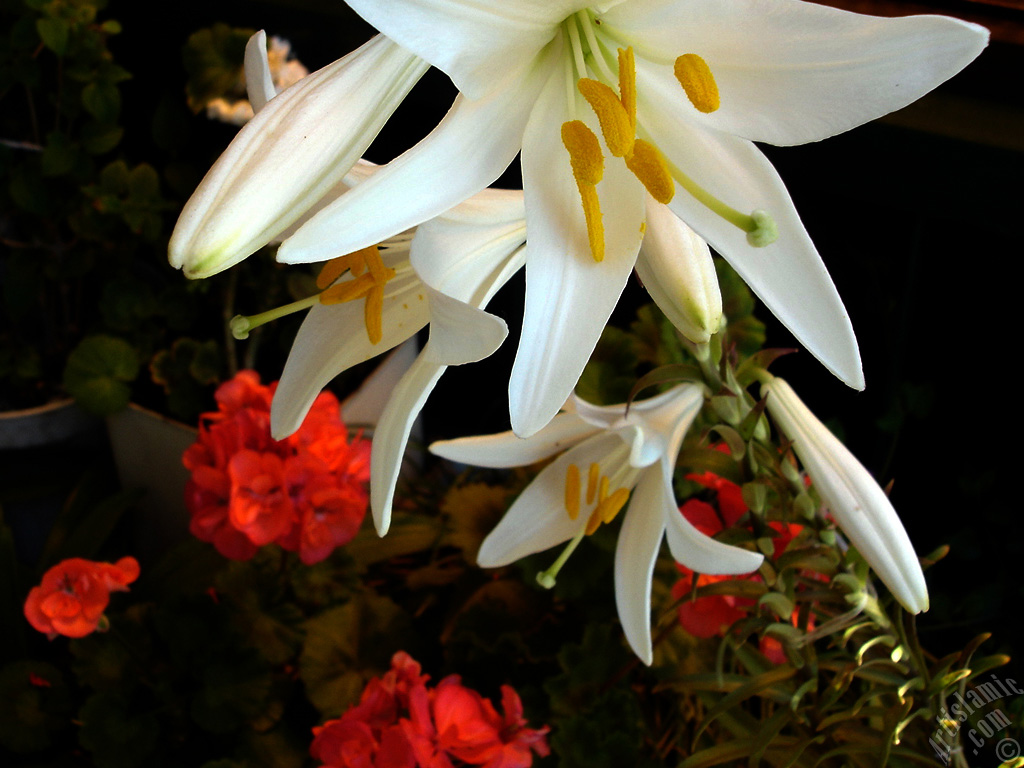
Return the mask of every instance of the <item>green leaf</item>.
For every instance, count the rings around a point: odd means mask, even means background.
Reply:
[[[78,153],[74,145],[64,134],[54,131],[47,136],[47,141],[43,151],[41,161],[43,175],[50,177],[63,175],[73,169],[78,159]]]
[[[367,591],[353,597],[348,603],[329,609],[305,623],[306,639],[299,661],[299,674],[305,684],[308,698],[324,717],[334,717],[356,702],[367,680],[389,668],[391,656],[406,645],[411,629],[410,617],[389,599]]]
[[[159,734],[159,721],[156,715],[139,708],[119,694],[112,692],[101,692],[90,697],[78,714],[80,744],[92,754],[92,764],[98,768],[134,768],[148,763],[153,758]]]
[[[122,139],[124,129],[116,125],[95,121],[86,124],[82,129],[81,138],[83,148],[91,154],[96,155],[104,154],[114,149]]]
[[[83,408],[97,414],[104,415],[116,412],[127,406],[131,392],[129,385],[138,376],[139,360],[136,351],[128,342],[112,336],[98,335],[85,338],[70,354],[64,372],[64,386]]]
[[[69,34],[68,24],[63,19],[49,18],[43,18],[36,21],[36,28],[44,45],[58,56],[63,56],[67,49]]]
[[[118,88],[112,83],[100,81],[94,81],[89,83],[83,88],[81,98],[83,107],[100,123],[113,123],[119,115],[121,103],[121,97]]]

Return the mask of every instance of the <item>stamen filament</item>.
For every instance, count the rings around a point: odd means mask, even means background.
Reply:
[[[588,45],[590,49],[591,59],[596,65],[603,78],[608,81],[614,81],[615,77],[605,60],[603,56],[603,50],[597,38],[593,28],[589,11],[584,9],[576,13],[576,17],[579,21],[580,26],[583,30]]]
[[[570,45],[575,63],[578,77],[586,77],[588,73],[583,52],[578,28],[576,24],[570,19],[566,26],[570,40]]]
[[[277,319],[311,307],[319,301],[320,293],[283,306],[250,316],[237,315],[229,321],[229,326],[235,339],[240,340],[246,339],[251,331],[260,326]]]
[[[571,520],[576,520],[580,511],[580,476],[579,469],[575,464],[571,464],[567,467],[565,489],[565,506],[568,514]]]

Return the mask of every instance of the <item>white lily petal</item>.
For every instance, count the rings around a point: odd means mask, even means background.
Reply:
[[[338,182],[318,201],[303,214],[300,218],[279,234],[271,239],[270,243],[281,243],[290,237],[303,225],[323,209],[348,192],[355,186],[364,181],[379,169],[378,165],[364,159],[359,159],[349,172]]]
[[[278,251],[277,260],[287,263],[322,261],[340,253],[348,253],[378,242],[446,211],[487,186],[501,175],[517,154],[530,109],[543,80],[538,71],[530,71],[511,88],[474,102],[460,94],[444,119],[426,138],[378,171],[371,179],[323,210],[297,231]],[[542,59],[549,62],[554,53],[549,51]]]
[[[680,220],[671,210],[647,197],[647,227],[636,265],[636,272],[654,301],[678,330],[687,338],[696,343],[705,343],[719,330],[722,318],[722,299],[714,263],[707,243]]]
[[[250,37],[245,48],[244,63],[245,76],[249,101],[255,113],[259,112],[267,102],[277,94],[273,81],[267,51],[266,34],[264,30],[260,30]]]
[[[770,383],[762,384],[761,393],[768,396],[767,406],[770,415],[793,444],[793,448],[811,479],[812,483],[841,528],[901,604],[912,613],[927,611],[929,603],[926,584],[920,564],[908,535],[886,494],[866,469],[808,408],[784,380],[775,377]]]
[[[203,278],[236,264],[284,231],[338,183],[355,163],[400,102],[425,71],[428,64],[379,35],[355,52],[303,79],[273,99],[241,129],[224,154],[215,163],[184,208],[170,240],[169,258],[172,265],[184,269],[189,278]]]
[[[512,83],[556,33],[558,24],[573,12],[593,4],[588,0],[517,0],[511,3],[500,0],[353,0],[348,4],[370,24],[449,75],[461,92],[471,99],[482,98],[500,86]]]
[[[518,191],[485,189],[450,211],[426,222],[417,228],[410,253],[410,262],[425,282],[455,299],[473,303],[483,287],[493,281],[495,269],[501,270],[508,258],[526,241],[526,227],[522,193]]]
[[[719,542],[701,532],[688,521],[679,510],[672,495],[670,470],[662,463],[659,472],[663,500],[662,504],[668,544],[674,559],[695,571],[708,574],[746,574],[757,570],[763,561],[763,555]]]
[[[669,207],[727,260],[765,305],[826,368],[855,390],[865,387],[859,349],[846,309],[822,261],[810,239],[777,172],[753,143],[713,131],[699,129],[671,119],[671,109],[663,104],[657,114],[645,111],[641,118],[664,155],[710,193],[745,214],[761,208],[769,213],[778,227],[778,240],[762,248],[748,244],[745,232],[711,211],[679,186]]]
[[[317,304],[311,309],[299,330],[284,368],[271,410],[271,431],[276,439],[281,439],[298,429],[310,406],[323,387],[338,374],[352,366],[385,352],[414,335],[429,321],[428,301],[422,283],[407,265],[387,284],[382,313],[382,340],[376,344],[369,342],[364,319],[364,299],[328,306]]]
[[[381,537],[386,534],[390,525],[393,500],[403,458],[414,421],[447,366],[432,362],[428,353],[431,341],[398,383],[392,392],[373,436],[370,483],[371,508],[377,532]]]
[[[632,649],[645,664],[650,665],[653,660],[651,633],[651,592],[654,569],[666,525],[661,510],[661,479],[656,469],[647,469],[641,474],[628,506],[619,535],[615,554],[614,577],[617,610],[624,633]]]
[[[450,297],[425,284],[424,289],[427,293],[430,306],[430,341],[422,354],[435,364],[456,365],[477,361],[489,356],[501,345],[509,331],[504,320],[469,304]]]
[[[509,385],[511,423],[516,434],[529,436],[544,426],[570,395],[631,273],[642,238],[643,186],[616,157],[607,163],[597,191],[604,214],[605,260],[595,263],[590,248],[580,195],[572,176],[568,153],[560,140],[559,127],[573,116],[568,113],[563,72],[555,70],[537,101],[524,135],[522,159],[527,223],[529,234],[525,306],[521,339]],[[580,117],[588,107],[584,104],[577,111]]]
[[[600,431],[570,412],[555,416],[544,429],[529,438],[519,438],[511,431],[490,435],[435,442],[429,446],[431,453],[453,461],[491,468],[506,468],[530,465],[567,449]]]
[[[568,465],[573,464],[587,468],[591,463],[601,463],[620,443],[617,434],[609,433],[594,436],[562,454],[542,470],[517,499],[498,525],[485,539],[478,554],[478,563],[483,567],[501,567],[528,555],[548,549],[564,542],[576,535],[587,524],[587,516],[582,514],[575,520],[570,519],[565,507],[565,481]]]
[[[341,403],[341,411],[344,422],[349,429],[374,428],[380,420],[386,406],[391,392],[419,356],[420,349],[416,337],[412,337],[382,356],[383,360],[361,384],[357,390],[345,398]]]
[[[610,10],[604,20],[625,38],[638,41],[637,55],[659,59],[666,78],[673,81],[677,99],[683,92],[673,77],[671,62],[682,53],[697,53],[708,63],[720,93],[721,107],[706,116],[690,108],[691,121],[751,140],[788,145],[817,141],[842,132],[908,105],[960,71],[980,53],[988,41],[988,31],[977,25],[941,16],[881,18],[848,12],[800,0],[637,0]]]

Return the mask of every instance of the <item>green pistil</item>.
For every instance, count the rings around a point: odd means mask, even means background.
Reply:
[[[277,319],[311,307],[318,303],[320,294],[315,294],[306,298],[265,312],[250,316],[237,315],[231,319],[229,326],[234,338],[238,340],[245,340],[251,331],[260,326]]]
[[[750,214],[744,214],[721,201],[698,184],[667,158],[662,156],[676,182],[703,205],[717,215],[747,233],[748,243],[755,247],[764,247],[774,242],[778,236],[777,228],[773,219],[766,211],[756,210]]]
[[[546,570],[538,573],[536,577],[538,584],[547,589],[553,588],[556,582],[556,576],[576,548],[582,540],[585,534],[586,528],[584,527],[566,546],[561,554],[553,564]]]

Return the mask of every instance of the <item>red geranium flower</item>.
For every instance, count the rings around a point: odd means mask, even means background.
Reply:
[[[510,686],[502,686],[502,715],[498,714],[491,702],[463,685],[458,675],[448,676],[433,690],[427,688],[427,676],[420,674],[420,665],[401,651],[392,658],[392,669],[381,678],[371,680],[363,692],[360,702],[337,719],[315,728],[311,754],[328,768],[451,768],[455,765],[478,765],[487,768],[528,768],[532,763],[532,752],[542,756],[549,753],[546,737],[549,728],[527,729],[518,695]]]
[[[53,640],[58,634],[76,638],[86,636],[98,628],[111,591],[127,591],[129,584],[137,579],[140,571],[138,562],[132,557],[124,557],[115,564],[94,562],[80,558],[67,559],[48,570],[44,575],[41,584],[30,591],[24,607],[25,616],[35,629],[46,634]]]
[[[275,385],[263,386],[253,371],[243,371],[217,389],[218,410],[201,416],[198,441],[185,452],[182,463],[193,473],[186,489],[186,500],[191,516],[190,530],[197,538],[214,544],[220,553],[232,559],[249,559],[259,547],[273,542],[290,551],[297,551],[305,564],[317,563],[356,535],[368,507],[369,443],[358,438],[350,441],[335,397],[327,391],[318,396],[300,430],[282,441],[273,440],[270,434],[270,407]]]

